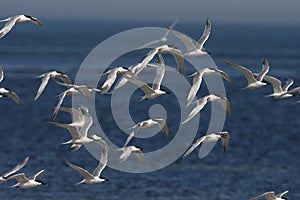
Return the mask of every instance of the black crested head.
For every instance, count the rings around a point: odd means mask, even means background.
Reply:
[[[53,70],[56,71],[58,73],[62,73],[62,74],[64,73],[58,70]]]
[[[207,50],[203,48],[202,51],[208,54],[208,55],[212,55],[210,54],[212,53]]]
[[[160,90],[163,91],[167,94],[172,95],[172,93],[167,90],[163,89]]]
[[[29,15],[24,14],[24,16],[30,19],[33,19],[33,17]]]
[[[121,67],[124,69],[129,70],[128,67]]]
[[[36,182],[41,183],[43,185],[47,185],[47,184],[40,180],[36,180]]]

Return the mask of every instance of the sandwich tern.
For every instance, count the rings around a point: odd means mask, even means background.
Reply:
[[[106,166],[108,161],[108,153],[109,149],[108,146],[104,140],[100,137],[96,135],[92,135],[91,138],[99,144],[100,144],[102,148],[102,152],[100,160],[98,165],[92,174],[90,173],[86,170],[64,159],[65,163],[77,171],[84,176],[84,179],[80,182],[77,184],[96,184],[101,183],[105,181],[108,181],[104,178],[99,177]]]
[[[259,75],[255,78],[253,73],[248,69],[240,65],[238,65],[228,61],[224,61],[232,67],[242,72],[243,74],[246,78],[248,82],[248,85],[243,89],[256,89],[261,87],[267,85],[267,83],[261,81],[263,80],[265,75],[268,73],[269,69],[269,64],[268,62],[264,57],[263,61],[262,70]]]
[[[186,102],[186,106],[189,106],[195,97],[199,89],[202,82],[203,76],[205,76],[211,74],[217,74],[219,75],[228,81],[228,82],[233,83],[234,83],[232,79],[224,72],[221,70],[213,68],[204,68],[200,70],[191,75],[192,76],[194,77],[193,82],[193,84],[189,92],[188,97]]]
[[[212,102],[216,101],[221,103],[225,110],[227,114],[231,114],[231,109],[229,100],[225,97],[214,94],[210,94],[201,98],[195,102],[196,104],[195,108],[189,113],[187,118],[181,123],[184,124],[190,120],[200,112],[208,102]]]
[[[7,34],[14,26],[16,24],[25,22],[30,21],[36,24],[36,25],[43,26],[43,25],[40,20],[34,17],[27,15],[16,15],[3,20],[0,20],[0,22],[6,22],[4,27],[0,30],[0,38],[1,38]]]
[[[198,139],[187,151],[182,157],[182,160],[186,158],[186,157],[190,155],[190,153],[194,151],[201,143],[208,142],[216,142],[220,139],[221,139],[224,150],[224,153],[227,149],[229,144],[230,136],[230,134],[226,131],[222,132],[212,133],[211,134],[204,136]],[[200,155],[199,156],[200,158]]]
[[[172,33],[179,38],[183,42],[186,47],[187,51],[187,52],[183,55],[191,57],[200,56],[206,55],[211,53],[207,51],[207,50],[203,48],[204,44],[208,39],[210,35],[211,29],[211,23],[209,19],[210,18],[207,18],[205,26],[205,28],[202,35],[198,41],[197,44],[194,44],[192,39],[184,34],[181,33],[171,28],[168,28],[171,32]]]
[[[17,174],[12,176],[8,178],[8,180],[15,179],[19,182],[18,183],[10,187],[18,187],[24,189],[28,189],[36,187],[42,185],[46,185],[41,179],[44,173],[44,170],[42,170],[40,171],[34,175],[28,178],[26,177],[24,173]]]
[[[166,138],[168,138],[169,134],[169,132],[167,124],[165,120],[163,119],[147,119],[149,120],[145,120],[141,122],[140,122],[129,129],[133,129],[133,130],[129,135],[123,147],[126,147],[128,144],[132,139],[136,133],[140,128],[146,128],[151,127],[155,125],[159,125],[161,127],[162,131]]]
[[[136,76],[145,68],[154,57],[157,54],[163,54],[168,53],[172,55],[174,57],[178,67],[179,72],[183,75],[184,75],[184,58],[183,54],[180,50],[173,46],[169,45],[163,45],[158,47],[157,47],[149,51],[146,57],[140,63],[132,65],[128,68],[132,73]],[[115,89],[121,88],[123,86],[127,83],[128,79],[128,78],[125,77],[127,76],[123,77],[122,78],[116,86]]]
[[[144,155],[141,149],[135,146],[125,146],[127,147],[123,147],[119,149],[118,150],[118,151],[122,151],[122,153],[119,158],[119,159],[121,163],[127,160],[129,156],[133,153],[136,155],[139,160],[143,163],[145,163],[144,156]]]
[[[48,72],[36,77],[37,78],[42,78],[42,82],[40,86],[34,99],[35,100],[37,100],[44,90],[47,85],[48,81],[53,78],[57,78],[61,80],[67,84],[72,84],[72,82],[68,76],[62,72],[58,71],[54,70],[56,71],[52,71]]]

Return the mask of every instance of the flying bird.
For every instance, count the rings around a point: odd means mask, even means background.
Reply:
[[[130,71],[131,72],[136,76],[146,67],[147,67],[149,63],[155,56],[156,55],[168,53],[172,55],[174,57],[178,67],[179,72],[183,75],[184,75],[184,56],[182,52],[180,50],[173,46],[169,45],[163,45],[153,49],[148,52],[146,57],[140,63],[132,65],[128,68]],[[115,89],[121,88],[123,86],[128,82],[128,78],[125,76],[123,76],[123,77],[116,86]]]
[[[23,161],[17,164],[14,168],[9,171],[6,172],[0,176],[0,184],[1,184],[7,181],[9,176],[10,176],[18,171],[24,167],[27,163],[29,159],[29,157],[26,157]]]
[[[133,130],[129,135],[123,147],[126,147],[128,144],[132,139],[136,133],[140,128],[146,128],[151,127],[157,125],[159,125],[162,129],[162,131],[166,138],[168,138],[169,134],[169,132],[167,124],[165,120],[163,119],[149,119],[138,123],[129,129],[133,129]]]
[[[252,200],[255,200],[261,197],[265,197],[268,200],[288,200],[287,196],[286,198],[285,195],[286,193],[287,195],[288,191],[283,192],[277,195],[275,195],[274,191],[269,191],[271,192],[267,192],[260,195],[256,197],[252,198]]]
[[[233,81],[226,73],[221,70],[213,68],[204,68],[200,70],[191,75],[192,76],[194,77],[193,82],[193,84],[189,92],[188,97],[186,102],[186,106],[189,106],[195,97],[199,89],[202,82],[203,76],[205,76],[211,74],[217,74],[224,78],[226,80],[231,83],[235,83]]]
[[[108,153],[109,149],[108,146],[104,140],[100,137],[96,135],[91,136],[91,138],[99,144],[100,144],[102,148],[102,152],[100,160],[98,165],[92,174],[90,173],[86,170],[64,159],[65,163],[77,171],[84,176],[84,179],[80,182],[77,184],[96,184],[101,183],[107,181],[105,178],[101,178],[100,176],[102,172],[106,166],[108,161]]]
[[[207,18],[205,26],[205,28],[202,35],[196,44],[195,45],[193,41],[191,38],[180,32],[176,31],[169,27],[168,29],[183,42],[186,47],[187,51],[187,52],[183,55],[191,57],[200,56],[206,55],[211,53],[204,48],[203,49],[204,44],[208,39],[210,35],[211,31],[211,23],[209,19],[210,18]]]
[[[28,189],[36,187],[42,185],[48,185],[42,181],[41,180],[42,177],[44,173],[44,170],[41,170],[33,176],[27,178],[24,173],[17,174],[12,176],[8,178],[8,180],[15,179],[19,182],[18,183],[10,187],[18,187],[24,189]]]
[[[36,25],[43,26],[43,25],[40,20],[34,17],[27,15],[16,15],[3,20],[0,20],[0,22],[6,22],[4,27],[0,30],[0,38],[1,38],[7,34],[14,26],[16,24],[30,21],[36,24]]]
[[[256,89],[266,85],[268,84],[264,82],[262,82],[266,74],[268,73],[269,69],[269,64],[268,62],[265,58],[263,59],[262,70],[259,75],[255,78],[254,74],[248,69],[247,68],[240,65],[238,65],[228,61],[224,61],[232,67],[242,72],[243,74],[246,78],[248,82],[248,85],[243,89]]]
[[[93,123],[93,119],[91,115],[89,113],[87,107],[86,107],[82,105],[78,105],[78,110],[79,108],[80,113],[76,113],[76,121],[72,121],[72,123],[70,124],[65,124],[54,122],[48,122],[48,123],[59,127],[66,128],[70,133],[72,137],[72,139],[66,142],[62,143],[63,144],[72,144],[72,145],[70,149],[72,151],[78,150],[82,145],[95,141],[93,139],[88,136],[88,132]]]
[[[122,153],[119,158],[120,162],[121,163],[127,160],[129,156],[133,153],[136,155],[139,160],[143,163],[145,163],[144,156],[144,155],[141,149],[135,146],[125,146],[127,147],[123,147],[119,149],[118,150],[118,151],[122,151]]]
[[[124,67],[116,67],[118,68],[114,68],[109,70],[102,75],[104,75],[108,74],[107,79],[102,86],[102,93],[107,93],[111,87],[114,83],[116,79],[118,74],[124,74],[129,71],[128,68]]]
[[[0,98],[7,97],[9,97],[17,103],[22,106],[24,106],[24,104],[16,93],[8,89],[8,88],[3,87],[1,88],[0,89]],[[4,78],[4,72],[1,66],[0,69],[0,82],[2,82]]]
[[[265,96],[266,97],[282,98],[286,98],[294,96],[288,92],[287,94],[288,90],[293,83],[293,79],[288,78],[288,79],[285,80],[285,85],[282,86],[282,84],[280,80],[274,77],[265,75],[263,79],[264,80],[271,83],[273,88],[273,93]]]
[[[207,103],[216,101],[221,103],[225,110],[227,114],[231,114],[231,109],[229,100],[225,97],[218,95],[214,94],[210,94],[201,98],[195,102],[196,104],[196,105],[193,110],[189,113],[187,118],[181,123],[184,124],[189,121],[201,111]]]
[[[211,134],[204,136],[197,140],[186,152],[182,157],[182,160],[186,158],[188,156],[201,144],[207,142],[216,142],[220,139],[221,139],[224,150],[224,153],[227,149],[229,144],[230,136],[230,134],[226,131],[222,132],[212,133]]]
[[[65,83],[68,84],[72,84],[72,82],[68,76],[62,72],[58,71],[54,70],[56,71],[52,71],[48,72],[36,77],[37,78],[42,78],[42,82],[40,86],[34,99],[35,100],[37,100],[44,90],[47,85],[47,84],[50,79],[57,78],[61,80]]]

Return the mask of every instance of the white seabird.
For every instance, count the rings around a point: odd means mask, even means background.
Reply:
[[[194,76],[193,83],[193,84],[189,92],[188,97],[186,102],[186,106],[189,106],[195,97],[199,89],[202,82],[203,76],[205,76],[211,74],[217,74],[219,75],[228,81],[228,82],[233,83],[234,83],[232,79],[224,72],[221,70],[213,68],[204,68],[200,70],[191,75],[192,76]]]
[[[41,181],[41,179],[44,173],[44,170],[41,170],[33,176],[27,178],[24,173],[17,174],[12,176],[8,178],[8,180],[15,179],[19,182],[18,183],[10,187],[18,187],[24,189],[28,189],[36,187],[42,185],[48,185]]]
[[[124,67],[116,67],[118,68],[114,68],[109,70],[102,75],[104,75],[108,74],[107,79],[102,86],[102,93],[107,93],[111,87],[114,83],[116,79],[118,74],[124,74],[129,71],[128,68]]]
[[[158,47],[157,47],[149,51],[147,55],[143,60],[143,61],[137,64],[135,64],[129,67],[128,69],[136,76],[145,68],[154,57],[157,54],[163,54],[168,53],[172,55],[174,57],[178,67],[179,72],[183,75],[184,75],[184,58],[183,54],[180,50],[173,46],[169,45],[163,45]],[[128,77],[127,79],[125,75],[118,83],[115,88],[116,89],[120,88],[126,84],[128,80]]]
[[[225,110],[227,114],[231,114],[231,109],[229,100],[225,97],[220,96],[215,94],[210,94],[201,98],[195,102],[196,104],[196,105],[193,110],[189,113],[187,118],[181,123],[184,124],[190,120],[203,109],[205,105],[209,102],[217,101],[221,103]]]
[[[70,133],[72,137],[72,139],[66,142],[62,143],[63,144],[72,144],[71,148],[69,149],[72,151],[78,150],[82,145],[92,142],[94,140],[88,136],[88,132],[93,123],[93,119],[91,115],[89,113],[86,107],[82,105],[79,105],[78,107],[80,111],[81,114],[77,114],[80,116],[75,117],[79,120],[78,121],[74,121],[73,120],[71,124],[65,124],[54,122],[48,122],[48,123],[59,127],[66,128]]]
[[[118,150],[118,151],[122,151],[123,152],[120,156],[119,158],[120,162],[121,163],[127,160],[129,156],[133,153],[136,155],[139,160],[143,163],[145,163],[144,156],[144,155],[141,149],[135,146],[125,146],[127,147],[123,147],[119,149]]]
[[[207,18],[205,26],[205,28],[202,35],[198,41],[197,44],[194,44],[192,39],[184,34],[181,33],[170,28],[168,29],[183,42],[186,47],[187,51],[184,55],[187,56],[193,57],[197,56],[201,56],[206,55],[211,53],[207,51],[207,50],[203,48],[204,44],[208,39],[211,31],[211,23],[209,19],[210,18]]]
[[[289,93],[288,92],[287,94],[288,90],[293,83],[293,79],[286,79],[285,84],[283,87],[282,84],[280,80],[274,77],[265,75],[267,76],[264,76],[264,80],[271,83],[273,88],[273,93],[265,96],[266,97],[282,98],[286,98],[294,96],[293,95]]]
[[[268,62],[264,57],[263,61],[262,70],[259,75],[255,78],[253,72],[248,69],[247,68],[240,65],[238,65],[228,61],[224,61],[232,67],[242,72],[246,78],[248,82],[248,85],[243,89],[256,89],[261,87],[267,85],[267,83],[263,82],[264,76],[268,73],[269,69],[269,64]]]
[[[283,192],[277,195],[275,195],[274,191],[269,191],[271,192],[267,192],[260,195],[256,197],[252,198],[252,200],[255,200],[261,197],[265,197],[268,200],[288,200],[288,198],[284,196],[284,195],[288,193],[288,191]]]
[[[204,136],[197,140],[187,151],[182,157],[182,160],[186,158],[192,152],[202,143],[207,142],[217,142],[220,138],[225,152],[227,150],[229,143],[230,138],[230,134],[226,131],[223,132],[211,133],[211,134]]]
[[[36,77],[37,78],[42,78],[42,82],[40,86],[34,99],[35,100],[37,100],[44,90],[47,85],[48,81],[53,78],[57,78],[61,80],[65,83],[68,84],[72,84],[72,82],[68,76],[62,72],[58,71],[54,70],[56,71],[52,71],[48,72]]]
[[[90,137],[99,144],[100,144],[102,148],[102,152],[100,160],[98,165],[92,174],[90,173],[86,170],[64,159],[67,165],[74,169],[84,176],[84,179],[80,182],[77,184],[96,184],[101,183],[105,181],[108,181],[104,178],[99,177],[106,166],[108,161],[108,153],[109,149],[108,146],[104,140],[100,137],[96,135],[94,135]]]
[[[7,181],[9,176],[10,176],[18,171],[24,167],[27,163],[29,159],[29,157],[26,157],[23,161],[17,164],[14,168],[9,171],[6,172],[0,176],[0,184],[1,184]]]
[[[3,20],[0,20],[0,22],[6,22],[4,27],[0,30],[0,38],[1,38],[7,34],[14,26],[16,24],[25,22],[30,21],[36,24],[36,25],[43,26],[43,25],[40,21],[40,20],[34,17],[27,15],[16,15]]]
[[[163,119],[149,119],[138,123],[129,129],[133,129],[133,130],[129,135],[123,147],[126,147],[128,144],[132,139],[136,133],[140,128],[146,128],[151,127],[157,125],[159,125],[161,127],[162,131],[166,138],[168,138],[169,134],[169,132],[167,124],[165,120]]]

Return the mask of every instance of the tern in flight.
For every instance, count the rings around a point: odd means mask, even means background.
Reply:
[[[17,103],[22,106],[24,106],[24,104],[16,93],[8,89],[8,88],[3,87],[1,88],[0,89],[0,98],[7,97],[9,97]],[[0,82],[2,82],[4,78],[4,72],[1,66],[0,69]]]
[[[263,59],[262,70],[259,75],[255,78],[254,74],[248,69],[247,68],[240,65],[238,65],[228,61],[224,61],[232,67],[242,72],[246,78],[248,82],[248,85],[243,89],[256,89],[266,85],[268,84],[264,82],[262,82],[266,74],[268,73],[269,69],[269,65],[268,61],[265,58]]]
[[[277,195],[275,195],[274,191],[269,191],[271,192],[267,192],[256,197],[252,198],[252,200],[255,200],[261,197],[265,197],[268,200],[288,200],[287,196],[286,198],[285,195],[286,193],[287,195],[288,191],[283,192]]]
[[[150,62],[154,57],[156,55],[168,53],[172,55],[174,57],[178,67],[179,72],[183,75],[184,75],[184,58],[183,54],[180,50],[173,46],[169,45],[164,45],[157,47],[149,51],[147,55],[143,60],[143,61],[137,64],[135,64],[129,67],[128,69],[136,76],[146,67],[147,67]],[[123,86],[127,83],[128,79],[125,75],[119,82],[116,86],[115,89],[121,88]]]
[[[104,75],[108,74],[107,79],[102,86],[102,93],[107,93],[111,87],[114,83],[116,79],[118,74],[122,74],[120,75],[127,73],[129,71],[128,68],[124,67],[116,67],[118,68],[114,68],[109,70],[102,75]]]
[[[43,25],[40,21],[40,20],[34,17],[27,15],[16,15],[3,20],[0,20],[0,22],[6,22],[4,27],[0,30],[0,38],[1,38],[7,34],[14,26],[16,24],[25,22],[30,21],[36,24],[36,25],[43,26]]]
[[[211,133],[211,134],[204,136],[197,140],[187,151],[182,157],[182,161],[184,159],[188,156],[201,144],[207,142],[216,142],[220,139],[221,139],[224,150],[224,153],[227,149],[229,144],[230,136],[230,134],[228,132],[224,131],[224,132]]]
[[[17,174],[12,176],[8,178],[8,180],[15,179],[19,182],[18,183],[10,187],[18,187],[24,189],[28,189],[36,187],[42,185],[48,185],[41,181],[41,179],[44,173],[44,170],[41,170],[33,176],[27,178],[24,173]]]
[[[127,73],[124,77],[128,79],[128,80],[136,85],[145,92],[145,94],[142,98],[141,100],[146,100],[153,99],[165,94],[172,94],[168,91],[160,88],[165,72],[165,67],[163,58],[160,53],[159,55],[158,53],[158,60],[157,71],[156,76],[152,85],[152,87],[138,79],[138,77],[132,73]]]
[[[265,96],[266,97],[282,98],[286,98],[294,96],[288,92],[287,94],[288,90],[293,83],[293,79],[288,78],[288,79],[285,80],[285,85],[282,86],[282,84],[280,80],[274,77],[265,75],[263,79],[264,80],[271,83],[273,88],[273,93]]]
[[[228,82],[233,83],[234,83],[232,79],[224,72],[221,70],[213,68],[204,68],[200,70],[191,75],[192,76],[194,77],[193,82],[193,84],[189,92],[188,97],[186,102],[186,106],[189,106],[195,97],[199,89],[202,82],[203,76],[205,76],[211,74],[217,74],[219,75],[228,81]]]
[[[100,160],[98,165],[92,174],[90,173],[86,170],[64,159],[65,163],[77,171],[84,176],[84,179],[80,182],[77,184],[96,184],[101,183],[105,181],[108,181],[104,178],[99,177],[106,166],[108,161],[108,153],[109,149],[107,143],[100,137],[96,135],[94,135],[90,137],[99,144],[100,144],[102,148],[102,152]]]
[[[135,146],[125,146],[127,147],[123,147],[117,150],[124,152],[120,155],[119,159],[121,163],[127,160],[129,156],[133,153],[136,155],[139,160],[143,163],[145,163],[144,159],[144,155],[141,149]]]
[[[36,77],[37,78],[42,78],[42,82],[40,86],[34,99],[35,100],[37,100],[44,90],[47,85],[47,84],[50,79],[57,78],[61,80],[65,83],[68,84],[72,84],[71,80],[70,79],[67,75],[62,72],[58,71],[54,70],[56,71],[52,71],[48,72]]]
[[[76,121],[72,121],[72,123],[70,124],[65,124],[54,122],[48,122],[48,123],[59,127],[66,128],[70,133],[72,137],[72,139],[66,142],[62,143],[63,144],[72,144],[70,150],[73,151],[77,150],[83,145],[91,142],[94,141],[93,139],[88,136],[88,132],[93,123],[93,119],[91,115],[89,113],[87,107],[82,105],[78,105],[79,112],[72,110],[71,112],[74,112],[75,117],[74,115]],[[67,111],[63,108],[64,111],[68,112],[70,111]]]
[[[1,184],[7,181],[8,177],[15,173],[24,167],[27,163],[29,159],[29,157],[26,157],[23,161],[18,164],[12,169],[11,170],[6,172],[0,176],[0,184]]]
[[[201,111],[207,103],[216,101],[221,103],[225,110],[227,114],[231,114],[231,109],[229,100],[225,97],[214,94],[210,94],[201,98],[195,102],[196,104],[196,105],[193,110],[189,113],[187,118],[181,123],[184,124],[189,121]]]
[[[132,139],[136,133],[140,128],[146,128],[151,127],[155,125],[159,125],[162,129],[162,131],[166,138],[168,138],[169,134],[169,132],[167,124],[165,120],[163,119],[150,119],[140,122],[129,129],[133,129],[133,130],[129,135],[123,147],[126,147],[128,144]]]
[[[204,48],[203,49],[204,44],[208,39],[210,35],[211,29],[211,23],[209,19],[210,18],[207,18],[204,31],[202,35],[196,44],[195,45],[193,41],[191,38],[180,32],[176,31],[169,27],[168,29],[183,42],[186,47],[187,51],[187,52],[183,55],[191,57],[200,56],[206,55],[211,53]]]

